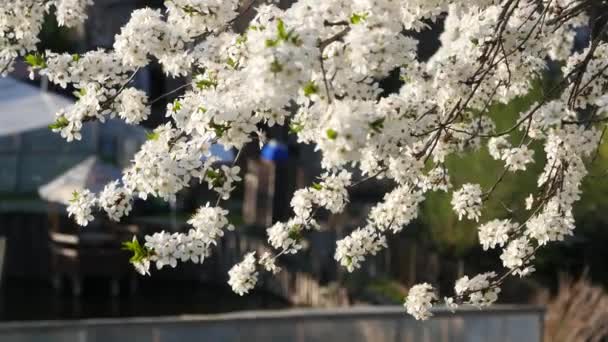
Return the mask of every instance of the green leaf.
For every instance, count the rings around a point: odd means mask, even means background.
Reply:
[[[32,54],[27,54],[25,57],[25,62],[32,67],[37,68],[44,68],[47,66],[43,55],[39,53],[36,53]]]
[[[206,177],[210,179],[214,179],[220,176],[219,172],[214,171],[214,170],[211,169],[207,171],[205,175],[206,175]]]
[[[380,133],[384,127],[384,118],[380,118],[370,123],[370,128],[377,133]]]
[[[298,35],[293,35],[290,40],[291,43],[296,46],[301,46],[303,42],[299,37]]]
[[[148,132],[146,135],[147,140],[154,140],[158,139],[160,135],[158,134],[160,133],[154,132]]]
[[[330,128],[329,130],[328,128],[326,132],[328,139],[333,140],[335,140],[338,136],[338,132]]]
[[[350,22],[355,25],[360,23],[366,19],[368,15],[367,13],[353,13],[350,18]]]
[[[208,170],[205,175],[211,182],[214,187],[222,187],[224,183],[226,180],[226,178],[224,174],[218,171],[210,170]]]
[[[247,42],[247,37],[246,33],[243,34],[238,36],[236,40],[236,44],[238,45],[243,44]]]
[[[274,47],[278,44],[278,40],[268,39],[265,42],[265,46],[268,47]]]
[[[304,93],[304,95],[308,97],[309,96],[318,92],[318,88],[315,83],[316,82],[310,81],[306,83],[303,89]]]
[[[68,126],[69,122],[68,119],[63,116],[59,116],[55,121],[55,122],[49,125],[48,128],[52,130],[59,129],[61,129]]]
[[[197,88],[202,90],[211,88],[211,87],[215,88],[217,85],[217,79],[211,78],[207,79],[203,79],[196,82],[196,84]]]
[[[291,228],[288,234],[289,238],[295,241],[300,241],[301,237],[301,235],[300,231],[297,226],[295,226]]]
[[[230,128],[230,125],[228,124],[218,124],[212,121],[209,124],[210,128],[211,128],[214,130],[217,137],[222,137],[225,132]]]
[[[278,73],[282,71],[283,70],[283,66],[279,61],[275,59],[271,64],[270,67],[270,71],[274,73]]]
[[[200,13],[197,9],[191,6],[187,5],[185,6],[183,6],[182,9],[184,12],[191,16],[195,14]]]
[[[286,41],[289,39],[290,35],[286,30],[284,23],[281,19],[278,19],[277,23],[277,27],[278,35],[279,40],[283,40]]]
[[[238,67],[238,63],[233,59],[229,57],[227,61],[227,63],[231,68],[236,69]]]
[[[130,258],[130,262],[133,263],[139,262],[144,259],[148,258],[152,255],[153,251],[150,250],[146,247],[141,245],[137,239],[134,236],[131,241],[126,241],[122,243],[122,249],[129,251],[133,253],[132,257]]]
[[[72,203],[77,201],[80,195],[78,191],[73,191],[72,194],[72,198],[68,201]]]
[[[289,127],[291,133],[292,133],[296,134],[300,132],[304,129],[304,125],[300,123],[296,122],[292,122]]]
[[[405,83],[409,83],[411,80],[411,78],[409,76],[405,75],[400,75],[400,80]]]
[[[258,26],[254,25],[250,25],[248,28],[248,30],[257,31],[261,31],[265,30],[265,26],[262,25]]]
[[[316,182],[312,184],[311,187],[316,190],[322,190],[323,188],[323,187],[320,183],[316,183]]]
[[[180,101],[176,99],[175,99],[172,105],[172,110],[175,112],[180,111],[182,107]]]
[[[81,57],[79,54],[73,54],[72,56],[72,60],[75,62],[79,61]]]

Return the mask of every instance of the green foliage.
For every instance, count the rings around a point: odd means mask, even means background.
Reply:
[[[297,242],[301,240],[302,238],[300,227],[297,225],[290,229],[288,234],[289,238]]]
[[[374,279],[367,285],[366,290],[378,295],[395,303],[403,303],[404,299],[407,295],[407,289],[396,281],[388,279]]]
[[[141,245],[137,239],[134,236],[131,241],[125,241],[122,245],[122,249],[132,252],[133,254],[130,259],[130,263],[136,263],[148,258],[152,255],[152,251],[145,247]]]
[[[326,134],[329,140],[335,140],[338,136],[338,132],[330,128],[328,130],[327,128]]]
[[[198,80],[196,83],[196,87],[201,90],[203,90],[216,87],[218,83],[216,78],[210,77],[206,79],[204,79]],[[235,65],[237,63],[233,61]],[[234,66],[230,65],[234,68]]]
[[[72,203],[77,201],[78,200],[80,195],[78,191],[73,191],[72,194],[72,198],[68,201]]]
[[[233,59],[229,57],[226,62],[228,66],[229,66],[233,69],[237,69],[238,67],[238,62]]]
[[[278,73],[282,71],[283,70],[283,66],[279,61],[275,59],[270,65],[270,71],[273,73]]]
[[[380,118],[370,123],[370,127],[373,131],[377,133],[381,133],[381,132],[384,127],[384,118]]]
[[[318,88],[314,81],[310,81],[306,83],[303,89],[304,93],[305,96],[309,97],[309,96],[317,93],[318,92]]]
[[[57,129],[58,130],[68,126],[69,122],[64,116],[61,116],[57,118],[54,123],[53,123],[48,126],[49,129],[53,130]]]
[[[86,95],[86,90],[83,88],[82,88],[78,90],[73,92],[72,94],[77,98],[80,98]]]
[[[290,123],[289,128],[290,132],[296,134],[300,132],[304,129],[304,125],[300,124],[302,123],[297,122],[293,121],[295,122]]]
[[[465,220],[459,221],[452,208],[451,201],[451,192],[447,193],[439,192],[429,193],[422,207],[421,221],[428,227],[430,238],[442,253],[460,257],[478,244],[477,235],[477,228],[480,223],[496,218],[505,218],[512,217],[517,220],[524,220],[525,214],[523,203],[528,194],[534,191],[538,176],[542,170],[540,164],[531,164],[526,171],[509,172],[495,189],[482,211],[482,217],[479,222]],[[501,161],[496,161],[490,156],[486,146],[487,139],[483,139],[481,151],[448,157],[445,163],[449,171],[454,190],[466,183],[479,183],[485,191],[493,186],[501,174],[505,164]],[[519,117],[519,113],[527,109],[542,96],[542,82],[536,82],[535,87],[528,95],[516,99],[507,104],[495,104],[490,107],[488,115],[492,117],[496,124],[498,132],[510,128]],[[540,160],[544,159],[542,147],[534,143],[531,147],[535,150],[535,159]],[[512,144],[518,144],[522,136],[522,132],[514,132]]]
[[[265,26],[262,25],[258,26],[254,25],[250,25],[247,29],[249,30],[256,31],[261,31],[265,30]]]
[[[284,23],[281,19],[277,19],[277,37],[274,39],[267,39],[265,42],[266,47],[274,47],[283,42],[286,43],[290,43],[294,45],[299,46],[303,43],[294,30],[287,30]],[[249,28],[253,30],[253,26]]]
[[[360,23],[366,19],[368,15],[367,13],[353,13],[350,17],[349,19],[351,24],[353,24],[355,25]]]
[[[225,175],[221,172],[210,169],[206,172],[206,176],[212,183],[214,187],[219,187],[223,186],[223,185],[226,180],[226,179]]]
[[[25,62],[29,65],[34,68],[45,68],[46,66],[46,62],[44,56],[41,54],[36,52],[36,53],[31,54],[27,54],[25,57]]]
[[[155,132],[150,132],[146,133],[146,136],[147,140],[155,140],[159,138],[159,133]]]
[[[182,107],[180,101],[177,99],[176,98],[173,102],[172,107],[172,111],[176,112],[180,110],[181,110]]]
[[[218,138],[221,138],[228,129],[230,129],[230,125],[228,124],[220,124],[216,123],[212,120],[209,124],[209,126],[213,129],[215,133]]]

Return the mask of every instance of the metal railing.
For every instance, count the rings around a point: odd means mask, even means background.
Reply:
[[[476,342],[541,341],[543,325],[543,311],[540,307],[520,306],[496,306],[486,310],[462,309],[454,313],[444,309],[436,309],[431,320],[420,322],[406,315],[402,307],[368,306],[333,309],[300,309],[277,311],[254,311],[215,315],[142,318],[97,319],[70,321],[13,322],[0,324],[0,342],[134,342],[139,341],[162,342],[211,341],[231,342],[236,341],[311,341],[356,342],[360,341],[389,342]]]

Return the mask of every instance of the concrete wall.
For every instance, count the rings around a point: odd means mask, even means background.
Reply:
[[[21,322],[0,324],[0,341],[5,342],[161,342],[214,341],[220,342],[245,341],[302,342],[306,341],[353,342],[364,341],[393,342],[535,342],[541,340],[543,313],[539,308],[524,307],[496,306],[490,310],[464,309],[455,314],[439,309],[431,320],[420,322],[406,315],[402,307],[355,307],[329,310],[305,309],[278,311],[259,311],[207,316],[192,316],[145,318],[102,319],[75,321]]]

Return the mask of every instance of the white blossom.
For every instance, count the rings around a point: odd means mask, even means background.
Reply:
[[[147,97],[144,92],[133,88],[128,88],[123,90],[117,98],[116,107],[119,116],[125,120],[125,122],[132,124],[136,124],[147,119],[150,114],[150,109],[147,105]]]
[[[341,240],[337,241],[337,245],[335,255],[335,259],[350,272],[351,272],[360,267],[362,263],[368,255],[375,255],[382,249],[387,247],[386,237],[372,228],[373,227],[365,227],[363,228],[359,228]]]
[[[119,181],[115,181],[105,186],[103,190],[99,195],[98,203],[101,208],[105,210],[109,218],[114,221],[119,222],[123,216],[128,216],[132,208],[132,196],[126,189],[120,186]]]
[[[92,213],[97,201],[93,193],[86,189],[79,192],[74,192],[73,196],[67,209],[69,217],[73,216],[79,226],[87,226],[89,222],[94,220]]]
[[[302,228],[298,223],[291,221],[286,223],[278,222],[271,227],[267,229],[268,241],[272,247],[279,249],[288,254],[295,254],[302,248],[300,232]]]
[[[488,250],[497,246],[503,246],[509,239],[510,234],[514,232],[518,226],[516,223],[513,223],[509,220],[500,220],[496,219],[483,224],[478,227],[478,236],[480,244],[482,245],[484,250]]]
[[[197,211],[187,222],[197,231],[197,237],[207,245],[216,244],[218,239],[224,235],[224,229],[233,230],[234,226],[230,224],[226,216],[229,212],[219,207],[210,207],[208,202],[205,207],[200,207]]]
[[[492,283],[492,279],[496,278],[496,273],[492,272],[486,272],[488,273],[479,274],[469,279],[469,277],[465,276],[457,280],[455,284],[455,291],[457,295],[467,297],[466,302],[469,304],[479,307],[488,306],[495,302],[498,298],[498,293],[501,291],[499,287]]]
[[[265,270],[272,273],[273,274],[277,274],[281,269],[280,267],[276,265],[276,257],[271,254],[268,251],[261,256],[259,260],[259,264],[264,267]]]
[[[143,259],[143,260],[135,262],[132,263],[135,269],[139,274],[144,276],[149,275],[150,275],[150,260],[148,259]]]
[[[521,237],[510,242],[503,251],[500,258],[506,268],[514,270],[514,274],[519,274],[523,276],[530,273],[535,269],[532,267],[527,267],[528,264],[533,258],[534,249],[529,240],[525,237]]]
[[[258,279],[258,273],[256,270],[256,265],[255,252],[251,252],[246,255],[241,263],[235,265],[228,271],[229,278],[228,282],[234,292],[242,296],[252,290],[256,284]]]
[[[533,162],[534,151],[524,146],[516,148],[513,148],[506,151],[503,157],[505,161],[508,170],[513,171],[522,170],[526,170],[526,165]]]
[[[430,309],[433,305],[433,301],[437,300],[437,296],[432,286],[427,283],[423,283],[412,286],[409,291],[404,304],[406,311],[418,320],[426,320],[432,316]]]
[[[468,183],[463,185],[459,190],[454,192],[451,203],[455,212],[457,213],[460,221],[464,217],[473,220],[478,221],[481,215],[482,197],[482,192],[481,187],[477,184],[472,184]]]

